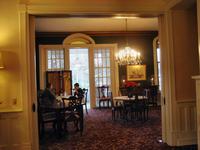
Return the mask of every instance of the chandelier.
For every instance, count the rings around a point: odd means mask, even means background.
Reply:
[[[122,50],[121,50],[117,53],[116,54],[116,60],[119,65],[138,65],[142,63],[141,57],[140,53],[131,48],[127,46],[128,47],[126,47]]]
[[[141,54],[135,50],[128,46],[128,41],[125,42],[127,42],[127,46],[123,49],[119,51],[115,54],[116,60],[119,65],[138,65],[142,63]],[[127,19],[125,20],[126,22],[126,33],[127,31]]]

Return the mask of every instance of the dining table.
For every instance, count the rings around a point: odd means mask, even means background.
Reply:
[[[119,96],[113,97],[113,100],[114,106],[123,105],[123,102],[126,101],[135,101],[136,99],[140,100],[147,99],[147,97],[145,96],[137,96],[133,95],[132,97],[124,96]]]
[[[69,111],[69,103],[71,99],[69,98],[72,96],[58,96],[57,95],[56,100],[52,105],[41,105],[42,109],[44,109],[48,111],[55,112],[56,116],[57,128],[57,133],[59,138],[62,137],[63,133],[63,127],[62,129],[63,119],[63,112],[67,111],[68,109]],[[83,132],[84,124],[84,117],[83,110],[83,106],[82,104],[78,106],[78,110],[80,114],[80,130],[81,134]]]
[[[113,103],[114,107],[121,107],[122,109],[122,118],[127,121],[128,121],[128,112],[133,113],[138,117],[138,114],[141,114],[142,112],[144,120],[147,118],[148,120],[148,108],[146,104],[148,99],[147,98],[146,96],[136,95],[131,96],[133,97],[123,96],[119,96],[113,97]],[[131,121],[133,117],[132,116],[134,115],[131,115]]]

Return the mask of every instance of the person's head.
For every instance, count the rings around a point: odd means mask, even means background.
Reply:
[[[53,85],[51,83],[47,83],[46,87],[49,89],[52,89],[53,87]]]
[[[74,86],[75,89],[78,89],[79,87],[79,83],[75,83]]]

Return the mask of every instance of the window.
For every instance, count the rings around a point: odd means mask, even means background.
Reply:
[[[154,80],[153,84],[158,85],[159,89],[160,92],[161,90],[162,85],[161,79],[162,81],[161,72],[161,52],[160,45],[158,37],[156,37],[153,41],[153,46],[154,62],[154,75],[153,82]]]
[[[156,49],[157,55],[157,63],[158,73],[157,71],[158,81],[159,89],[161,92],[161,70],[160,57],[160,52],[159,41],[158,44],[156,45],[158,45]]]
[[[47,69],[50,70],[59,70],[64,69],[64,50],[62,49],[56,49],[52,50],[48,49],[47,52]]]
[[[110,86],[111,85],[111,81],[110,68],[111,70],[110,61],[110,49],[106,48],[101,48],[97,49],[94,49],[94,61],[95,77],[95,85],[96,87],[104,85],[106,85]]]

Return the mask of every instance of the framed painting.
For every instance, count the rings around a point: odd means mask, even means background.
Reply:
[[[127,80],[129,81],[133,81],[146,80],[146,65],[127,65]]]

